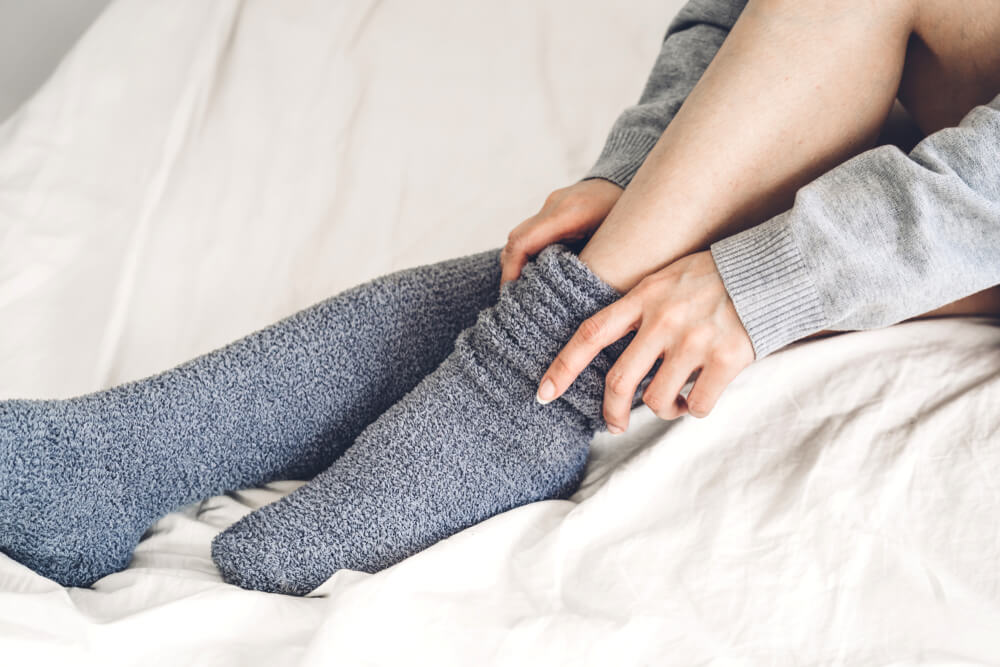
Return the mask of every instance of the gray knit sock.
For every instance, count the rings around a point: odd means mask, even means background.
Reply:
[[[0,551],[63,585],[86,585],[127,565],[135,545],[152,522],[180,506],[219,493],[282,479],[307,479],[327,467],[369,423],[413,387],[452,351],[456,335],[473,323],[480,310],[496,302],[499,286],[498,250],[384,276],[312,306],[251,335],[159,375],[69,400],[16,400],[0,402]]]
[[[370,425],[340,459],[309,483],[276,502],[256,510],[214,538],[212,554],[226,581],[251,589],[296,594],[307,594],[341,567],[375,573],[444,538],[496,514],[537,500],[568,497],[579,487],[594,431],[604,426],[601,410],[605,373],[628,339],[606,348],[560,399],[542,407],[535,399],[536,386],[546,368],[581,321],[620,296],[561,245],[548,246],[524,271],[521,278],[505,287],[497,305],[481,312],[475,325],[460,334],[452,354],[408,394]]]

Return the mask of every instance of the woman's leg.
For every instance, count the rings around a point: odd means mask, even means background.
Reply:
[[[543,371],[580,323],[652,270],[787,206],[796,187],[874,142],[896,94],[908,39],[916,20],[905,0],[781,0],[752,1],[748,11],[618,204],[579,258],[556,245],[546,248],[457,341],[455,351],[410,393],[371,424],[338,462],[290,495],[245,517],[215,538],[211,552],[226,581],[269,592],[306,593],[341,568],[375,572],[494,514],[531,501],[568,495],[579,482],[593,430],[602,427],[603,377],[627,338],[605,349],[558,400],[542,408],[533,398]]]
[[[1000,90],[1000,7],[992,0],[751,0],[722,47],[621,198],[580,256],[597,274],[623,291],[646,275],[691,252],[707,249],[710,243],[754,225],[790,207],[797,189],[842,161],[873,146],[897,95],[924,134],[955,124],[975,105],[990,101]],[[996,312],[1000,289],[994,288],[941,309],[951,315]]]
[[[310,478],[327,467],[370,422],[409,391],[451,353],[457,334],[474,323],[479,312],[496,302],[500,275],[498,250],[390,274],[330,298],[233,343],[153,377],[65,401],[0,401],[0,552],[65,585],[84,585],[125,566],[137,541],[153,520],[180,506],[211,495],[281,479]]]
[[[594,274],[566,247],[551,244],[525,267],[519,279],[505,283],[496,305],[481,312],[476,324],[459,334],[454,352],[410,392],[372,423],[333,465],[291,494],[246,516],[214,539],[211,552],[226,581],[257,590],[302,594],[313,589],[341,567],[374,573],[448,536],[499,513],[530,502],[571,496],[582,480],[593,433],[603,426],[601,407],[605,374],[622,346],[617,343],[602,352],[559,400],[543,407],[534,397],[544,370],[582,321],[621,296]]]

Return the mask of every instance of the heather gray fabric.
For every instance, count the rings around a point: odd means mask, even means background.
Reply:
[[[625,109],[612,126],[598,160],[582,179],[601,178],[615,183],[624,189],[629,184],[655,143],[673,118],[712,60],[747,3],[747,0],[689,0],[669,25],[661,47],[638,103]]]
[[[627,337],[603,351],[561,398],[543,407],[534,397],[542,373],[583,319],[620,297],[563,246],[552,245],[526,266],[519,280],[506,284],[497,304],[481,313],[475,325],[459,334],[453,353],[412,391],[371,424],[341,458],[320,475],[281,500],[253,512],[216,537],[211,552],[225,580],[250,589],[304,595],[343,567],[373,573],[491,516],[533,501],[570,496],[582,480],[592,434],[604,425],[601,412],[605,373],[628,341]]]
[[[921,314],[1000,283],[1000,95],[987,105],[976,106],[957,126],[928,135],[908,155],[895,146],[881,146],[865,152],[832,169],[798,191],[793,208],[760,225],[712,244],[711,252],[738,313],[751,338],[758,359],[791,342],[824,329],[851,330],[884,327]]]
[[[152,521],[182,505],[229,490],[259,485],[273,480],[309,478],[327,467],[369,423],[413,387],[451,352],[457,334],[474,323],[480,310],[495,303],[499,288],[499,251],[493,251],[395,273],[339,294],[226,346],[159,375],[69,400],[16,400],[0,402],[0,551],[63,585],[86,585],[127,565],[135,545]]]

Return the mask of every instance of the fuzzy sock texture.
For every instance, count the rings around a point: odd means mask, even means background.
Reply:
[[[458,336],[454,350],[442,364],[366,429],[340,459],[307,484],[278,501],[248,515],[214,538],[212,554],[226,581],[246,588],[299,595],[308,593],[342,567],[374,573],[490,516],[534,501],[571,496],[582,480],[591,438],[604,424],[601,414],[604,377],[626,340],[605,349],[561,398],[543,407],[535,399],[536,386],[546,368],[583,320],[621,296],[563,246],[552,245],[524,269],[521,278],[505,286],[497,304],[481,312],[475,324]]]
[[[226,491],[283,479],[308,479],[324,469],[380,414],[410,390],[452,351],[456,335],[474,322],[480,310],[495,303],[500,285],[499,251],[493,251],[394,273],[339,294],[237,341],[156,376],[69,400],[13,400],[0,402],[0,551],[62,585],[84,586],[127,565],[136,544],[155,519],[185,504]]]

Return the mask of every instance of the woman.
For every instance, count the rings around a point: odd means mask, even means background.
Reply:
[[[596,165],[581,182],[552,194],[540,213],[516,227],[504,249],[392,274],[338,295],[227,346],[153,377],[66,401],[0,402],[0,551],[64,585],[86,585],[125,566],[145,529],[162,514],[206,496],[279,479],[314,478],[294,493],[245,517],[214,539],[212,555],[227,581],[258,590],[304,594],[342,567],[374,572],[500,511],[540,499],[569,497],[582,479],[590,439],[597,430],[623,431],[640,381],[652,378],[641,399],[664,419],[708,415],[726,385],[748,364],[795,340],[830,331],[885,326],[911,317],[998,313],[1000,266],[1000,13],[993,0],[691,0],[672,23],[639,104],[621,114]],[[873,147],[897,95],[927,137],[908,157],[894,146]],[[692,373],[698,375],[686,400],[677,395]],[[578,255],[562,244],[587,240]]]

